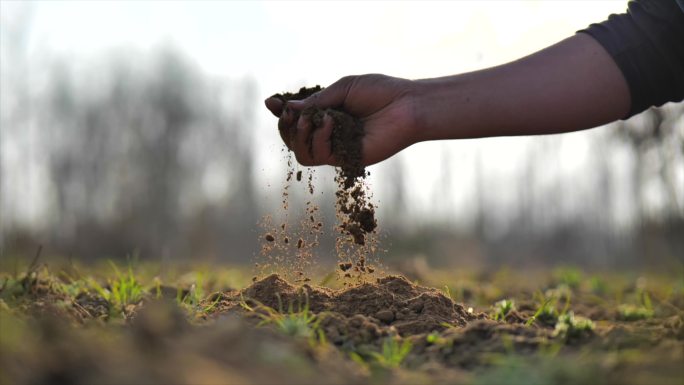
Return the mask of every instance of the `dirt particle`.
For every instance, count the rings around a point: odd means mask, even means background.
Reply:
[[[375,314],[375,318],[385,323],[390,323],[395,319],[395,315],[394,314],[391,310],[387,309],[384,309],[379,311]]]
[[[298,171],[296,175],[296,179],[297,181],[301,181],[302,177],[302,171]]]
[[[339,266],[340,270],[345,271],[349,270],[352,266],[352,263],[348,262],[344,262],[346,263],[340,263]]]
[[[273,242],[275,240],[274,236],[269,233],[270,234],[266,234],[264,238],[265,238],[265,240],[269,242]]]

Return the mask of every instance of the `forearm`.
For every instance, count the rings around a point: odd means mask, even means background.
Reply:
[[[416,141],[428,140],[560,133],[590,128],[625,117],[630,109],[630,95],[628,86],[621,72],[613,60],[600,44],[588,35],[577,34],[543,50],[511,63],[479,71],[453,76],[415,81],[417,129]]]

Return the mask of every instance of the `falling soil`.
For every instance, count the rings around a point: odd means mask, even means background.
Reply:
[[[309,168],[295,172],[292,156],[289,152],[286,156],[287,164],[287,171],[285,181],[282,190],[281,213],[283,214],[282,221],[277,223],[272,216],[265,216],[260,223],[264,233],[261,244],[261,252],[255,267],[256,276],[252,277],[254,282],[261,276],[274,272],[279,272],[289,279],[300,283],[309,281],[308,272],[313,263],[314,255],[314,250],[319,244],[319,237],[323,230],[319,208],[311,197],[306,203],[303,217],[299,222],[299,226],[292,226],[290,215],[290,206],[289,199],[291,183],[294,178],[297,182],[306,181],[306,191],[309,195],[314,196],[314,170]]]
[[[377,251],[376,233],[377,223],[375,216],[376,207],[370,202],[370,195],[365,180],[367,173],[363,164],[363,155],[362,140],[364,135],[363,124],[360,120],[343,111],[335,109],[322,109],[315,107],[309,107],[301,112],[301,116],[310,119],[314,129],[321,129],[326,115],[332,119],[331,150],[339,164],[335,180],[338,186],[336,193],[336,209],[338,221],[337,229],[340,235],[336,241],[336,251],[341,262],[340,266],[341,274],[346,278],[355,277],[357,282],[362,281],[377,269],[370,265],[368,258]],[[277,94],[273,96],[284,101],[304,99],[321,90],[320,85],[309,88],[303,87],[296,93]],[[287,181],[291,179],[293,172],[290,156],[288,160],[288,168]],[[302,176],[300,170],[296,174],[296,180],[301,182]],[[309,181],[310,192],[314,193],[310,176]],[[315,227],[320,231],[320,222]],[[351,265],[348,269],[343,269],[347,264]],[[283,104],[283,112],[287,107]],[[300,116],[294,116],[295,121]],[[312,219],[312,224],[316,222]]]

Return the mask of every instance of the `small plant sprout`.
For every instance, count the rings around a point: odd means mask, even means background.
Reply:
[[[495,303],[494,307],[494,311],[492,317],[495,320],[503,320],[511,311],[515,309],[515,304],[513,300],[509,299],[504,299]]]
[[[197,273],[195,283],[192,284],[187,294],[180,299],[181,304],[184,304],[194,306],[198,306],[204,297],[205,295],[203,285],[203,277],[201,273]]]
[[[529,326],[536,321],[544,325],[552,326],[555,325],[558,319],[559,315],[567,313],[570,303],[570,293],[567,291],[561,291],[551,290],[545,295],[540,292],[535,293],[535,297],[540,303],[539,307],[533,316],[525,323]],[[563,297],[565,303],[564,307],[560,313],[557,309],[557,307],[560,297]]]
[[[557,337],[568,339],[578,338],[593,333],[594,328],[594,324],[590,319],[582,317],[576,317],[572,311],[561,315],[558,318],[553,335]]]
[[[91,279],[90,286],[96,290],[98,294],[110,303],[118,310],[123,311],[128,304],[136,304],[142,300],[143,290],[143,286],[137,281],[129,264],[127,274],[123,274],[112,261],[108,261],[116,275],[114,279],[108,279],[109,289],[101,287],[96,281]]]
[[[287,335],[297,337],[304,337],[311,338],[320,337],[320,333],[318,333],[318,328],[321,318],[310,312],[309,309],[308,296],[303,307],[300,302],[298,311],[293,310],[292,302],[290,303],[287,314],[282,312],[282,305],[280,297],[277,297],[280,305],[281,313],[263,305],[262,307],[267,314],[259,314],[263,321],[258,325],[274,324],[279,331]]]
[[[652,318],[654,314],[653,310],[646,307],[637,305],[629,304],[623,304],[618,306],[619,319],[626,321],[634,321]]]
[[[450,287],[448,285],[444,285],[444,292],[447,297],[453,301],[455,301],[451,293]]]
[[[526,325],[530,325],[536,321],[540,322],[541,324],[548,325],[554,325],[558,318],[558,313],[555,305],[558,300],[554,297],[549,297],[544,300],[540,305],[538,309],[532,317],[527,321]]]
[[[398,338],[389,337],[383,341],[381,352],[371,352],[371,355],[376,361],[380,365],[387,368],[395,368],[399,367],[408,354],[411,352],[412,346],[411,342],[405,339],[402,341]]]
[[[637,293],[637,300],[638,304],[623,304],[618,307],[619,319],[626,321],[633,321],[653,318],[654,312],[650,296],[645,290],[639,289]]]
[[[446,343],[446,339],[440,336],[440,332],[434,331],[432,332],[426,336],[426,342],[431,345],[443,345]]]

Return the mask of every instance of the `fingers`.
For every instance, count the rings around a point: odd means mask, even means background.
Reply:
[[[320,91],[312,95],[303,101],[308,106],[315,106],[319,108],[336,108],[343,107],[348,93],[357,76],[346,76]]]
[[[326,164],[329,165],[335,165],[336,162],[332,153],[331,139],[334,123],[333,119],[327,114],[324,117],[322,126],[315,129],[312,134],[312,159],[315,164],[320,165]]]
[[[344,108],[345,101],[351,88],[358,77],[354,76],[347,76],[337,81],[328,87],[303,100],[293,100],[285,101],[279,94],[265,99],[265,105],[272,114],[279,118],[278,125],[280,137],[289,149],[294,152],[299,163],[306,166],[311,166],[327,164],[333,165],[335,161],[332,154],[330,138],[334,123],[331,117],[325,115],[319,127],[314,127],[310,114],[304,111],[311,106],[321,110],[329,108]]]
[[[286,106],[280,115],[278,123],[278,127],[281,138],[288,148],[288,149],[293,150],[293,145],[294,139],[296,132],[296,127],[294,127],[298,115],[293,112],[290,108]]]
[[[265,100],[265,104],[267,108],[271,113],[277,117],[280,117],[283,111],[284,102],[281,98],[275,97],[271,96],[273,97],[270,97]]]
[[[320,126],[315,126],[310,113],[303,113],[300,117],[297,123],[293,149],[297,160],[301,164],[305,166],[334,165],[334,158],[332,154],[331,143],[331,138],[334,122],[332,118],[326,114],[321,121]]]
[[[302,113],[299,118],[296,125],[296,129],[294,137],[294,143],[293,150],[295,153],[296,158],[299,163],[305,166],[313,166],[313,160],[311,144],[311,133],[313,126],[309,113]]]

